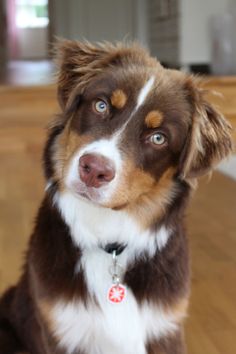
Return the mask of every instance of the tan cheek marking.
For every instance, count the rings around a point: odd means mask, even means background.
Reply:
[[[64,188],[64,184],[63,182],[71,160],[76,152],[86,145],[92,142],[93,138],[89,135],[81,136],[75,132],[71,130],[68,125],[63,132],[58,136],[57,140],[54,144],[53,149],[53,160],[55,168],[55,174],[53,177],[53,179],[59,182],[59,189],[62,191]]]
[[[124,163],[125,168],[122,172],[122,176],[120,178],[118,187],[114,194],[113,194],[111,202],[110,202],[104,206],[109,207],[115,209],[123,208],[127,205],[135,201],[140,193],[141,192],[145,192],[149,190],[154,183],[154,179],[148,174],[135,167],[131,160],[127,159]]]
[[[175,184],[173,180],[173,176],[176,172],[174,168],[169,168],[161,177],[157,183],[156,181],[152,187],[151,185],[147,192],[140,195],[135,202],[130,204],[127,208],[128,213],[138,222],[143,229],[147,229],[152,224],[156,221],[163,216],[167,205],[171,203],[176,193],[176,188]]]
[[[112,93],[111,100],[112,105],[117,108],[120,109],[124,107],[127,101],[127,97],[125,93],[122,90],[118,89]]]
[[[173,180],[173,176],[176,171],[174,168],[169,168],[157,182],[155,180],[151,175],[135,167],[131,161],[128,160],[123,163],[126,166],[125,171],[122,176],[117,190],[113,195],[111,201],[104,206],[118,210],[121,209],[128,212],[131,217],[134,218],[143,230],[147,229],[152,223],[163,215],[167,204],[169,204],[173,199],[176,192],[176,188]]]
[[[160,126],[163,120],[163,116],[162,112],[161,112],[157,110],[152,110],[154,111],[150,111],[145,118],[145,123],[148,128],[152,128],[152,129],[156,128]]]

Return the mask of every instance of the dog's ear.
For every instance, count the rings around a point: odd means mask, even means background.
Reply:
[[[192,123],[191,123],[189,135],[182,153],[180,161],[179,174],[182,179],[189,179],[197,177],[206,173],[210,172],[213,167],[223,159],[229,155],[232,150],[231,127],[220,112],[209,103],[204,97],[205,91],[200,89],[193,78],[188,78],[186,84],[187,96],[190,102],[192,110]]]
[[[97,70],[98,73],[99,69],[98,63],[108,52],[108,47],[102,45],[100,46],[95,46],[88,42],[83,42],[67,40],[58,40],[55,46],[55,61],[58,68],[58,99],[62,109],[65,110],[68,104],[68,100],[71,92],[77,85],[85,83]]]

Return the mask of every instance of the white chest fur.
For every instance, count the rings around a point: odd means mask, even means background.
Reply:
[[[157,338],[170,334],[178,328],[175,318],[171,314],[167,314],[160,308],[156,308],[146,305],[139,309],[134,299],[130,298],[128,302],[117,305],[108,304],[101,310],[97,307],[89,305],[85,308],[84,304],[72,303],[66,304],[62,302],[57,304],[54,309],[54,320],[56,324],[55,334],[58,339],[60,346],[65,349],[66,353],[73,353],[79,349],[84,351],[89,354],[146,354],[145,342],[149,339]]]
[[[55,325],[55,334],[58,339],[60,346],[66,350],[66,353],[74,353],[79,348],[90,354],[146,354],[146,344],[148,340],[168,335],[177,329],[179,319],[166,309],[161,306],[145,303],[141,305],[138,304],[132,292],[127,288],[126,298],[120,304],[113,304],[108,301],[107,294],[108,289],[111,284],[111,277],[108,271],[111,260],[106,260],[102,259],[102,255],[91,254],[87,253],[83,258],[83,265],[90,293],[95,295],[97,303],[90,301],[85,305],[80,302],[74,302],[66,303],[61,301],[56,304],[53,310],[53,321]]]
[[[136,221],[131,218],[126,212],[120,211],[116,211],[98,206],[84,199],[75,196],[69,192],[64,192],[62,193],[58,193],[55,197],[55,201],[65,221],[69,227],[73,241],[78,246],[83,250],[95,249],[97,250],[99,246],[104,246],[110,243],[115,242],[127,244],[128,256],[130,262],[135,257],[139,256],[143,253],[147,253],[151,257],[154,255],[157,249],[161,250],[166,244],[170,236],[170,230],[168,230],[164,227],[162,227],[155,233],[148,230],[145,231],[141,230]]]
[[[140,257],[144,251],[149,257],[153,256],[157,249],[161,250],[168,243],[169,233],[163,226],[155,235],[149,232],[140,232],[133,220],[123,213],[97,207],[85,201],[76,198],[68,192],[56,196],[56,202],[62,215],[70,228],[73,240],[82,250],[82,256],[74,272],[81,269],[84,273],[90,295],[97,301],[90,301],[85,305],[78,301],[67,303],[60,301],[54,306],[52,314],[55,325],[55,334],[61,346],[69,353],[74,353],[79,348],[90,354],[146,354],[145,345],[149,339],[161,337],[177,329],[178,319],[167,310],[162,307],[150,303],[138,304],[132,291],[128,288],[124,302],[113,304],[109,302],[107,297],[108,289],[113,284],[109,270],[112,264],[112,256],[108,254],[98,246],[113,242],[120,242],[128,245],[118,260],[125,272],[129,262],[133,261],[135,257]]]

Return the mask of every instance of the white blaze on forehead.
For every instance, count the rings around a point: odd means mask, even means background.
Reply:
[[[87,145],[83,148],[81,149],[79,153],[79,157],[80,157],[85,154],[91,154],[89,153],[99,154],[104,156],[110,159],[114,162],[117,169],[120,168],[121,162],[121,157],[120,152],[116,144],[117,144],[116,139],[115,139],[111,137],[110,139],[103,139],[97,140]]]
[[[133,116],[141,105],[144,103],[153,85],[155,80],[154,76],[151,76],[150,78],[145,84],[142,88],[138,96],[137,100],[137,104],[131,114],[127,121],[124,124],[116,133],[115,136],[116,141],[118,141],[120,137],[131,120],[132,120]]]
[[[155,80],[154,76],[151,76],[150,78],[143,87],[140,92],[137,99],[137,103],[136,110],[143,104],[149,93],[153,85]]]

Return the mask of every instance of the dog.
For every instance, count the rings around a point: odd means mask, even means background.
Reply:
[[[57,45],[58,85],[58,99],[62,112],[50,126],[43,159],[47,186],[29,244],[22,276],[17,285],[7,290],[0,300],[0,353],[5,354],[24,352],[36,354],[185,354],[183,322],[187,312],[190,284],[189,258],[184,216],[188,200],[195,186],[197,177],[210,172],[217,163],[231,152],[230,126],[224,118],[206,99],[197,79],[177,70],[166,69],[144,49],[137,44],[93,44],[61,39]]]

